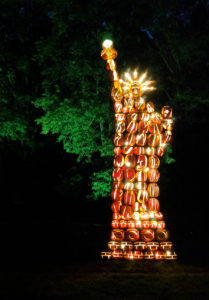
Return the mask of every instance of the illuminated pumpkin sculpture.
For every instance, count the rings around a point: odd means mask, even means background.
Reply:
[[[117,56],[117,52],[113,47],[112,41],[106,40],[103,44],[103,49],[101,53],[102,59],[106,61],[106,67],[110,74],[111,86],[111,97],[114,103],[115,119],[115,134],[113,140],[115,146],[114,150],[115,156],[113,161],[114,169],[112,174],[113,182],[113,189],[111,193],[112,202],[111,209],[113,213],[112,229],[108,246],[109,250],[101,253],[102,258],[110,259],[110,252],[113,259],[153,259],[157,260],[168,259],[177,259],[176,253],[172,252],[172,244],[169,240],[169,233],[163,220],[163,214],[159,211],[160,207],[158,198],[160,190],[158,183],[160,177],[160,173],[158,169],[160,164],[160,158],[165,154],[165,148],[172,138],[173,121],[172,110],[169,106],[164,106],[160,113],[156,112],[153,102],[146,102],[143,96],[145,92],[152,91],[157,89],[151,85],[155,82],[147,79],[147,72],[140,75],[135,70],[132,76],[125,72],[125,79],[120,79],[116,68],[116,64],[114,60]]]

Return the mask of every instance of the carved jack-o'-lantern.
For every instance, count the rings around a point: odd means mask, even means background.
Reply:
[[[168,241],[169,233],[165,228],[165,224],[162,213],[159,210],[159,202],[157,198],[159,195],[159,188],[157,183],[160,177],[160,173],[158,169],[160,162],[159,158],[164,155],[166,146],[172,139],[173,120],[172,119],[172,109],[167,106],[163,107],[160,113],[156,112],[153,102],[146,101],[142,94],[147,90],[155,89],[150,85],[154,82],[146,79],[147,73],[143,74],[139,77],[136,71],[133,76],[125,72],[126,81],[119,78],[114,59],[117,55],[117,51],[114,49],[111,41],[108,40],[103,43],[103,49],[101,55],[106,62],[106,67],[110,71],[111,89],[111,97],[114,102],[115,122],[114,151],[115,155],[113,164],[115,168],[112,173],[113,183],[113,189],[111,195],[113,202],[111,206],[113,213],[111,240],[108,245],[110,250],[102,256],[109,258],[112,251],[111,257],[115,259],[118,258],[124,258],[130,260],[143,258],[149,260],[173,259],[177,256],[171,249],[172,245]],[[141,252],[146,249],[145,253]]]

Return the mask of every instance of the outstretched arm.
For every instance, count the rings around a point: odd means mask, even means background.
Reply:
[[[117,102],[122,100],[123,96],[122,89],[119,80],[119,75],[117,71],[116,70],[116,63],[114,59],[116,58],[118,54],[116,50],[113,47],[113,42],[109,40],[105,40],[102,45],[103,46],[103,50],[101,51],[101,55],[102,59],[106,61],[106,69],[110,72],[110,76],[109,77],[112,84],[111,91],[111,96],[113,100],[113,101]]]

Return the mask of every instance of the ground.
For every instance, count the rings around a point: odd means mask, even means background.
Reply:
[[[110,232],[109,224],[104,226],[64,222],[45,222],[29,221],[2,222],[0,228],[1,243],[0,248],[0,300],[9,299],[97,299],[155,299],[198,299],[209,299],[209,267],[206,247],[201,255],[192,244],[182,240],[175,244],[179,258],[178,262],[134,261],[102,261],[99,254],[101,250],[105,250]]]
[[[182,265],[177,262],[173,263],[169,262],[144,262],[140,261],[136,262],[124,261],[76,261],[78,260],[62,264],[53,264],[42,266],[34,266],[31,268],[24,267],[22,271],[1,271],[0,276],[1,283],[0,298],[5,299],[9,298],[16,299],[76,299],[175,299],[207,299],[209,294],[209,272],[201,267],[188,266]]]

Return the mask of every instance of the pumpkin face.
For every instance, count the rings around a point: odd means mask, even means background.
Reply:
[[[147,167],[147,163],[148,159],[147,161],[147,156],[142,154],[138,156],[137,159],[137,166],[139,166],[139,169],[142,169]]]
[[[177,255],[176,252],[172,251],[166,251],[165,255],[165,259],[168,260],[176,260],[177,259]]]
[[[120,147],[124,145],[125,140],[123,135],[116,134],[114,137],[114,145],[118,147]]]
[[[147,242],[147,247],[149,250],[154,251],[158,250],[159,246],[159,243],[157,242]]]
[[[134,133],[127,133],[125,136],[124,141],[124,145],[127,146],[134,146],[135,144],[135,137]]]
[[[114,181],[122,181],[123,179],[123,174],[124,176],[123,171],[123,169],[121,168],[116,168],[113,170],[112,177]]]
[[[134,121],[135,123],[138,119],[138,113],[134,112],[133,113],[129,113],[127,116],[128,123],[129,122]]]
[[[173,111],[172,113],[172,108],[168,106],[164,106],[161,111],[161,112],[163,119],[171,119],[172,117]]]
[[[112,223],[111,221],[112,228],[116,229],[119,228],[119,221],[117,220],[112,220]]]
[[[139,240],[140,235],[139,234],[139,230],[135,229],[127,229],[125,232],[125,236],[128,241],[134,242],[138,240]]]
[[[156,147],[158,145],[159,141],[159,135],[155,134],[150,134],[148,135],[147,144],[151,147]]]
[[[150,229],[142,229],[141,232],[141,240],[145,242],[150,242],[154,240],[155,236],[155,234],[154,230]]]
[[[118,122],[125,122],[126,118],[126,115],[122,113],[116,113],[115,116],[115,120]]]
[[[159,250],[160,251],[155,251],[155,259],[158,260],[163,260],[165,257],[165,253],[164,252]]]
[[[135,224],[136,226],[135,221],[131,220],[129,221],[128,222],[128,228],[132,229],[135,228]]]
[[[114,147],[114,153],[115,155],[119,155],[120,154],[122,150],[121,147]]]
[[[158,168],[160,164],[160,160],[159,159],[156,155],[151,155],[153,156],[150,156],[148,160],[148,164],[149,168],[154,169],[154,168],[156,169]]]
[[[129,251],[133,249],[133,244],[131,242],[127,241],[122,241],[120,245],[121,250],[125,251]]]
[[[146,107],[148,113],[153,113],[155,111],[154,104],[151,102],[147,102]]]
[[[143,259],[144,257],[144,253],[141,251],[133,251],[133,255],[134,259]]]
[[[125,157],[125,163],[126,167],[131,168],[135,168],[136,164],[136,158],[134,154],[127,154]]]
[[[158,221],[158,223],[157,228],[160,229],[164,229],[165,227],[165,222],[163,221]]]
[[[148,205],[148,209],[151,211],[158,212],[159,210],[159,203],[158,199],[154,198],[149,198],[147,205]]]
[[[116,122],[115,125],[115,129],[116,133],[120,134],[124,132],[125,130],[125,122],[121,121],[122,122]]]
[[[125,172],[124,173],[125,180],[132,182],[135,180],[135,170],[132,168],[126,168]]]
[[[138,125],[138,132],[141,133],[147,133],[148,131],[148,122],[144,121],[140,121]]]
[[[147,179],[147,172],[144,171],[140,171],[136,173],[136,180],[140,182],[145,182]]]
[[[124,255],[123,256],[123,252],[119,250],[116,250],[112,252],[112,258],[115,259],[122,259]]]
[[[108,244],[108,248],[113,251],[116,250],[120,249],[120,242],[113,241],[109,241]]]
[[[165,148],[161,146],[160,146],[156,148],[156,155],[159,155],[157,156],[162,157],[165,153]]]
[[[115,201],[121,201],[123,197],[123,190],[121,189],[114,189],[113,191],[112,189],[111,196],[112,200]]]
[[[121,229],[113,229],[111,232],[111,240],[116,241],[120,241],[124,240],[124,231]]]
[[[137,130],[138,125],[137,122],[131,121],[127,124],[127,131],[131,133],[135,133]]]
[[[147,137],[146,133],[140,133],[136,135],[136,139],[135,139],[137,147],[138,146],[145,146],[146,145]]]
[[[124,228],[122,229],[127,228],[127,221],[125,220],[121,220],[120,223],[120,228]]]
[[[113,213],[119,213],[121,205],[121,201],[114,201],[111,206],[111,209]]]
[[[150,169],[148,172],[148,178],[149,182],[158,182],[158,181],[160,177],[160,171],[159,173],[158,169]]]
[[[119,181],[114,181],[112,185],[113,188],[115,189],[119,189],[123,190],[124,189],[124,185],[123,182]]]
[[[123,205],[121,208],[120,212],[121,216],[125,218],[127,220],[131,219],[132,215],[133,215],[133,211],[131,206],[127,205]]]
[[[117,155],[116,155],[113,162],[114,166],[114,167],[118,168],[119,167],[123,167],[124,163],[124,156],[121,154]]]
[[[148,186],[148,191],[149,195],[151,198],[154,197],[158,197],[159,195],[159,186],[155,183],[150,183]]]
[[[127,191],[124,193],[123,200],[126,205],[134,205],[135,201],[135,197],[136,199],[134,191]]]
[[[168,250],[170,251],[171,250],[173,246],[172,242],[168,241],[164,242],[160,242],[160,249],[165,250],[165,251]]]
[[[111,251],[102,251],[101,253],[101,257],[104,261],[106,259],[107,260],[111,259],[112,253]]]
[[[163,242],[168,240],[169,238],[169,231],[165,229],[157,229],[156,232],[156,238],[159,242]]]
[[[147,243],[142,241],[136,241],[138,242],[134,242],[134,249],[137,250],[143,250],[147,249]]]
[[[122,107],[123,107],[121,102],[115,102],[114,105],[114,109],[115,113],[119,113],[122,112]]]
[[[144,257],[146,260],[153,260],[155,258],[154,251],[149,250],[145,252]]]
[[[147,191],[148,190],[139,190],[137,194],[137,201],[141,203],[143,203],[147,201],[149,197],[149,195]]]

